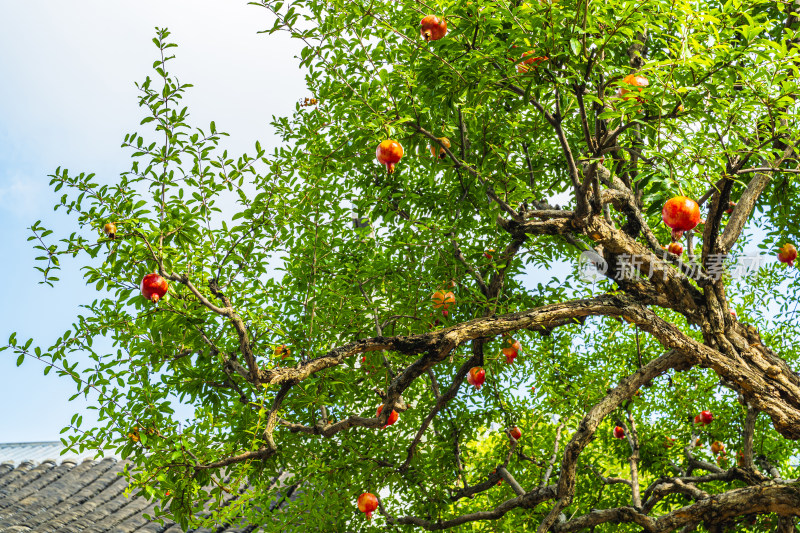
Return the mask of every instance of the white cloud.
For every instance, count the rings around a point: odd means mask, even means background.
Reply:
[[[8,178],[0,180],[0,212],[8,213],[18,217],[30,217],[32,213],[41,210],[41,200],[44,187],[43,184],[18,175],[15,175]]]

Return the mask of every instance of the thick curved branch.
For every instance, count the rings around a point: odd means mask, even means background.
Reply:
[[[565,533],[579,531],[605,523],[635,523],[641,526],[649,533],[667,533],[690,524],[704,522],[708,525],[723,523],[730,519],[749,514],[777,513],[782,516],[800,516],[800,488],[797,484],[760,486],[737,489],[703,499],[694,504],[677,509],[670,513],[654,519],[631,507],[625,507],[595,511],[554,527],[554,533]]]
[[[673,368],[685,368],[687,364],[687,356],[676,349],[670,351],[648,363],[634,373],[623,379],[618,386],[614,389],[589,411],[580,423],[579,428],[565,448],[558,485],[558,500],[551,511],[538,528],[538,533],[546,533],[551,526],[555,523],[562,510],[571,503],[575,488],[578,459],[581,453],[591,440],[597,428],[604,418],[643,385],[649,381]]]
[[[437,362],[445,359],[452,349],[474,339],[496,336],[505,333],[525,329],[542,331],[569,324],[579,323],[585,317],[595,315],[622,316],[629,305],[641,307],[629,300],[611,295],[605,295],[594,298],[569,301],[546,305],[522,312],[476,319],[434,332],[408,336],[378,337],[363,339],[332,349],[326,354],[294,366],[260,370],[259,381],[265,385],[274,385],[296,380],[300,381],[320,371],[339,365],[345,360],[367,352],[386,350],[400,352],[407,355],[426,354],[396,377],[395,381],[405,384]],[[395,390],[403,389],[401,385],[393,385]]]
[[[500,504],[490,511],[481,511],[464,515],[448,520],[439,520],[435,521],[409,516],[397,518],[387,518],[387,522],[403,525],[414,525],[429,531],[443,530],[467,523],[484,520],[495,520],[500,518],[512,509],[520,507],[525,508],[533,508],[542,502],[555,497],[555,487],[551,485],[542,489],[538,489],[505,501]]]

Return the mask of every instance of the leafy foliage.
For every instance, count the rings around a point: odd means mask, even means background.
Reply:
[[[132,168],[112,184],[101,184],[94,175],[56,169],[50,185],[65,192],[57,207],[75,215],[79,227],[56,243],[38,221],[32,228],[45,282],[54,283],[63,255],[82,261],[85,282],[99,292],[70,330],[46,350],[11,338],[6,346],[20,358],[37,357],[96,400],[102,426],[84,430],[76,414],[64,439],[77,448],[112,448],[135,463],[134,485],[187,527],[245,517],[275,531],[447,528],[463,531],[575,530],[585,518],[600,531],[669,531],[685,526],[760,531],[778,524],[778,502],[726,514],[725,499],[709,515],[701,506],[709,494],[741,495],[736,490],[799,477],[796,445],[781,419],[795,420],[797,351],[796,270],[768,263],[751,276],[708,281],[711,255],[745,256],[753,238],[767,257],[784,241],[798,242],[797,83],[798,66],[797,3],[752,0],[719,2],[545,0],[528,2],[442,1],[434,8],[403,0],[392,3],[297,0],[253,3],[269,11],[275,23],[267,32],[287,31],[306,44],[300,56],[313,100],[299,102],[294,116],[274,118],[285,143],[270,156],[257,143],[252,154],[228,155],[215,124],[196,128],[180,99],[190,87],[171,73],[169,32],[157,30],[155,74],[139,84],[143,131],[126,134],[122,147],[131,151]],[[691,273],[653,244],[670,242],[670,230],[660,223],[661,205],[678,193],[708,201],[707,223],[687,239],[688,258],[703,267]],[[788,385],[784,395],[750,384],[741,360],[756,360],[737,341],[758,334],[768,354],[789,364],[748,369]],[[640,249],[663,262],[654,278],[643,267],[635,282],[616,279],[621,255]],[[607,279],[587,282],[575,266],[579,252],[594,248],[612,267]],[[390,138],[399,140],[406,153],[391,175],[372,158],[378,142]],[[139,279],[156,271],[170,282],[169,295],[155,305],[138,294]],[[419,37],[419,19],[432,13],[446,17],[449,34],[430,44]],[[287,491],[270,481],[287,469],[300,495],[278,514],[269,505]],[[356,497],[367,490],[381,497],[380,517],[368,523],[356,511]],[[457,303],[445,315],[430,302],[435,290],[454,291]],[[463,382],[472,365],[486,368],[487,382],[479,391]],[[676,527],[646,523],[693,505]],[[399,422],[382,430],[391,408],[375,419],[376,408],[385,403],[400,412]],[[236,505],[226,505],[225,494],[249,483],[252,488]],[[511,365],[500,351],[514,338],[523,347]],[[716,421],[702,429],[692,422],[700,410],[712,410]],[[190,421],[175,417],[175,402],[193,407]],[[634,71],[650,82],[636,88],[622,79]],[[109,220],[118,226],[115,238],[96,235]],[[514,425],[523,432],[517,444],[503,431]],[[522,69],[525,51],[544,59]],[[613,439],[613,426],[624,425],[628,439]],[[442,136],[452,143],[442,159],[437,154]],[[726,454],[711,453],[712,441],[724,442]],[[740,203],[730,216],[723,213],[730,198]],[[738,451],[747,451],[747,462],[737,466]],[[747,193],[764,181],[763,195]],[[677,477],[683,487],[662,485]],[[595,509],[624,510],[601,516]],[[693,470],[711,477],[697,482]]]

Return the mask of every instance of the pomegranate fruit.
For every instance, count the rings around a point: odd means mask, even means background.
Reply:
[[[666,437],[665,441],[663,443],[663,447],[667,449],[669,449],[673,447],[676,440],[676,439],[670,437]]]
[[[495,249],[487,249],[484,253],[484,257],[491,260],[493,257],[492,253],[495,252]]]
[[[710,448],[713,454],[717,455],[724,451],[724,445],[719,441],[715,441],[711,444]]]
[[[690,230],[697,226],[700,220],[700,212],[699,205],[693,200],[684,196],[677,196],[668,200],[665,204],[662,210],[662,218],[665,224],[673,230],[686,231]]]
[[[508,339],[509,347],[502,348],[502,352],[506,358],[506,362],[510,364],[514,362],[514,360],[518,355],[518,353],[521,348],[521,344],[513,339]]]
[[[726,210],[725,213],[728,214],[732,214],[734,207],[737,205],[736,202],[731,201],[729,202],[729,206]]]
[[[674,230],[673,229],[671,233],[672,241],[674,242],[678,241],[683,238],[684,232],[685,231]]]
[[[396,165],[403,156],[404,152],[402,146],[395,140],[388,139],[381,142],[376,149],[376,158],[379,163],[385,165],[389,174],[393,173]]]
[[[450,292],[445,292],[441,290],[437,290],[432,296],[432,300],[434,309],[443,309],[443,311],[447,311],[451,305],[455,305],[455,298],[454,293]]]
[[[144,276],[141,282],[141,294],[147,299],[156,302],[165,295],[168,289],[168,284],[166,280],[156,273],[151,273]]]
[[[104,225],[103,230],[106,235],[111,239],[115,239],[116,234],[117,230],[116,225],[113,223],[109,222]]]
[[[497,482],[496,485],[501,485],[503,480],[501,477]],[[494,469],[491,473],[491,474],[495,474],[496,473],[496,469]]]
[[[476,389],[480,389],[485,381],[485,370],[481,367],[476,366],[476,367],[471,368],[467,376],[467,382],[471,385],[475,386]]]
[[[517,64],[516,68],[518,73],[525,73],[529,72],[532,68],[535,69],[538,64],[548,59],[548,57],[544,56],[532,56],[535,52],[533,49],[523,53],[522,58],[529,57]]]
[[[513,436],[514,440],[518,440],[522,437],[521,430],[517,427],[515,426],[511,428],[509,432],[512,438]]]
[[[698,422],[703,425],[707,425],[711,423],[714,419],[713,414],[709,411],[701,411],[701,413],[695,417],[695,423],[697,424]]]
[[[357,500],[357,504],[359,511],[364,512],[368,520],[371,520],[372,514],[378,507],[378,501],[375,495],[371,493],[365,492],[360,495]]]
[[[780,262],[785,263],[790,266],[792,266],[797,257],[797,250],[795,246],[790,243],[786,243],[780,248],[777,257]]]
[[[445,137],[441,137],[438,139],[442,145],[436,144],[431,145],[430,149],[433,156],[439,158],[443,160],[447,158],[447,154],[444,149],[445,148],[449,149],[451,146],[449,139]]]
[[[615,426],[613,430],[613,436],[618,439],[624,439],[625,437],[625,433],[624,428],[623,428],[619,426]]]
[[[381,427],[385,428],[389,426],[394,424],[399,418],[399,414],[394,410],[392,410],[391,414],[390,414],[386,424]],[[383,405],[378,407],[376,417],[379,417],[382,411]]]
[[[683,246],[677,242],[673,242],[668,245],[667,251],[676,255],[681,256],[683,252]]]
[[[445,20],[433,15],[426,15],[421,21],[420,26],[420,32],[425,41],[433,41],[441,39],[447,34],[447,25]]]
[[[636,87],[636,89],[632,90],[627,88],[621,87],[619,88],[617,96],[629,98],[633,96],[625,96],[626,94],[631,93],[640,93],[642,87],[646,87],[649,85],[649,81],[647,78],[633,74],[630,74],[623,78],[623,83]]]

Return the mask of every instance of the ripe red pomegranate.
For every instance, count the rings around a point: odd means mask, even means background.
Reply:
[[[376,150],[376,158],[378,162],[386,166],[389,174],[393,173],[396,165],[403,156],[404,152],[402,146],[395,140],[388,139],[381,142]]]
[[[719,441],[715,441],[711,444],[710,448],[713,454],[717,455],[724,451],[724,444]]]
[[[665,224],[674,230],[687,231],[696,227],[700,220],[700,212],[698,204],[693,200],[684,196],[677,196],[668,200],[665,204],[662,210],[662,218]]]
[[[615,426],[613,430],[613,436],[618,439],[624,439],[625,437],[625,432],[623,428],[619,426]]]
[[[386,424],[382,427],[385,428],[394,424],[398,419],[399,418],[399,414],[394,410],[392,410],[391,414],[390,414]],[[383,405],[382,405],[378,407],[376,417],[379,417],[382,411]]]
[[[695,424],[699,424],[706,425],[710,424],[714,420],[713,414],[709,411],[701,411],[701,413],[695,417]]]
[[[732,214],[734,207],[737,205],[736,202],[731,201],[729,202],[729,206],[726,210],[725,213],[728,214]]]
[[[111,222],[104,224],[103,230],[106,235],[111,239],[115,239],[115,236],[117,232],[117,229],[115,224]]]
[[[475,386],[476,389],[480,389],[480,388],[485,381],[485,370],[481,367],[476,366],[476,367],[471,368],[467,376],[467,382],[471,385]]]
[[[523,53],[521,57],[529,57],[517,64],[517,73],[525,73],[529,72],[532,68],[535,69],[537,65],[541,62],[545,61],[549,58],[545,56],[532,56],[535,52],[533,49]]]
[[[378,507],[378,501],[375,495],[371,493],[365,492],[360,495],[357,500],[357,504],[359,511],[364,512],[368,520],[371,520],[372,514]]]
[[[142,295],[147,299],[156,302],[165,295],[168,289],[168,284],[166,280],[156,273],[151,273],[144,276],[141,282],[141,286],[140,287]]]
[[[779,247],[778,259],[780,262],[788,264],[789,266],[793,266],[793,263],[796,259],[798,254],[795,246],[790,243],[785,243],[780,249]]]
[[[669,252],[679,256],[681,256],[683,252],[683,246],[680,244],[676,242],[671,242],[673,243],[670,243],[667,249]]]
[[[513,339],[508,339],[508,344],[510,344],[510,347],[506,347],[502,349],[502,353],[506,356],[507,363],[511,364],[518,355],[518,353],[521,348],[521,344]]]
[[[455,297],[453,292],[445,292],[441,290],[437,290],[432,296],[432,300],[434,309],[442,308],[445,313],[450,306],[455,304]]]
[[[426,15],[421,21],[421,27],[420,32],[422,37],[427,41],[434,41],[443,38],[447,32],[447,25],[445,20],[433,15]]]
[[[515,426],[510,429],[510,434],[514,439],[515,440],[519,440],[522,436],[521,432],[518,427]]]

